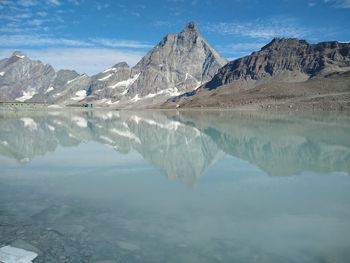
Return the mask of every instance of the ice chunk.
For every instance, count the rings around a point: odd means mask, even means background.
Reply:
[[[0,76],[4,76],[5,72],[0,72]]]
[[[7,263],[31,263],[38,255],[38,254],[33,252],[18,248],[10,246],[5,246],[1,248],[0,249],[0,262]]]

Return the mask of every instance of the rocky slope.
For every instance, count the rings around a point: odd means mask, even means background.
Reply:
[[[68,70],[61,70],[56,73],[51,65],[44,64],[40,61],[34,61],[30,59],[22,52],[16,51],[10,57],[0,61],[0,96],[6,97],[7,99],[20,101],[22,102],[27,101],[35,102],[56,103],[61,102],[68,103],[70,102],[68,98],[74,98],[77,91],[86,90],[88,80],[90,79],[85,75],[80,75],[74,71]]]
[[[274,39],[272,42],[265,46],[259,52],[254,52],[248,56],[232,61],[219,70],[212,80],[202,86],[194,92],[188,93],[171,101],[177,104],[182,105],[186,104],[189,108],[193,104],[204,106],[208,106],[207,100],[210,96],[211,105],[220,106],[220,102],[219,98],[222,92],[233,98],[239,94],[263,85],[270,86],[279,83],[301,83],[307,89],[311,79],[329,78],[335,75],[350,71],[350,43],[329,42],[325,42],[317,44],[310,44],[304,40],[292,39]],[[242,99],[255,99],[249,96]],[[293,85],[288,84],[289,88],[293,89]],[[300,84],[296,84],[295,87],[300,86]],[[197,101],[192,104],[191,101]],[[319,85],[319,89],[323,88]]]
[[[162,41],[146,54],[137,65],[129,69],[126,63],[119,64],[93,77],[92,90],[93,95],[91,97],[101,103],[124,105],[125,106],[136,103],[142,105],[150,105],[164,101],[168,98],[174,96],[193,90],[209,80],[217,73],[218,69],[227,63],[226,59],[220,56],[205,40],[201,35],[195,23],[189,22],[180,34],[168,34]]]

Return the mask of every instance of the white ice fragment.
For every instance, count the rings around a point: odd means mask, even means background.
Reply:
[[[19,58],[25,58],[25,55],[21,55],[17,54],[15,56]]]
[[[0,72],[0,76],[4,76],[5,72]]]
[[[1,248],[0,249],[0,262],[9,263],[31,263],[38,255],[37,253],[22,249],[10,246],[5,246]]]

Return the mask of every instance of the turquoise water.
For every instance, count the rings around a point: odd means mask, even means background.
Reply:
[[[160,112],[59,111],[55,112],[0,112],[0,246],[11,245],[37,251],[39,255],[35,262],[228,262],[350,262],[350,117],[342,114],[267,114],[222,112],[218,111]]]

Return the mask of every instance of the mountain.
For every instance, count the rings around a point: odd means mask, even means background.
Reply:
[[[91,87],[92,93],[92,97],[100,102],[109,104],[118,103],[118,106],[125,105],[133,103],[133,107],[136,102],[141,105],[151,105],[165,100],[170,97],[178,95],[195,89],[210,80],[227,61],[212,48],[201,35],[195,23],[190,21],[179,34],[169,34],[162,39],[163,40],[145,55],[133,68],[129,68],[126,63],[119,64],[95,76]]]
[[[52,103],[61,102],[67,102],[66,98],[79,91],[84,90],[87,85],[82,79],[89,80],[89,78],[85,75],[80,75],[74,71],[68,70],[61,70],[56,73],[51,65],[44,64],[40,61],[35,61],[30,59],[23,53],[19,51],[15,51],[10,57],[0,61],[0,96],[4,97],[10,100],[40,102]]]
[[[82,104],[90,101],[98,106],[131,107],[143,107],[164,102],[169,98],[195,89],[210,80],[227,61],[204,40],[194,22],[189,22],[180,34],[168,34],[162,41],[146,54],[137,65],[131,68],[126,62],[121,62],[110,68],[89,78],[86,74],[80,75],[72,70],[61,70],[57,72],[49,65],[45,65],[39,61],[32,61],[24,53],[16,52],[9,58],[0,61],[0,96],[19,101],[43,102],[51,104]]]
[[[346,73],[350,71],[350,43],[329,42],[325,42],[317,44],[310,44],[304,40],[292,39],[275,39],[265,46],[258,52],[254,52],[250,55],[230,62],[219,70],[212,80],[203,85],[196,91],[177,98],[170,101],[181,106],[232,106],[236,103],[239,103],[235,98],[240,98],[240,104],[244,104],[244,100],[259,102],[262,91],[266,93],[264,99],[269,100],[268,95],[276,96],[280,95],[283,99],[293,97],[299,97],[298,90],[302,90],[301,94],[308,95],[316,95],[321,92],[331,93],[344,92],[349,92],[349,79]],[[344,79],[344,84],[338,90],[331,87],[333,82],[339,80],[339,76]],[[277,93],[272,86],[283,86],[277,88]],[[324,82],[322,81],[316,82],[321,79],[328,79]],[[280,99],[273,96],[273,100]],[[250,91],[256,88],[256,92]],[[286,87],[287,91],[283,89]]]

